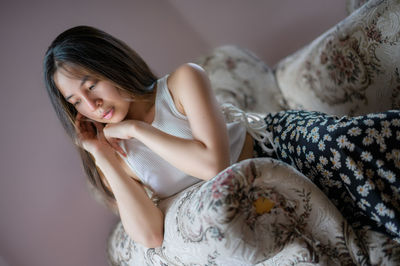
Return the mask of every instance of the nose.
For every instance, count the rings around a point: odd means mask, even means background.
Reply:
[[[101,106],[103,102],[102,101],[101,99],[97,98],[98,99],[93,99],[89,97],[84,97],[84,100],[88,106],[91,111],[95,111],[97,108]]]

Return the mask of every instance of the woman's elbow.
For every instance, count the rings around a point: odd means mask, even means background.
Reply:
[[[151,238],[145,239],[147,240],[143,243],[143,247],[144,246],[148,248],[154,248],[161,247],[163,242],[163,235],[159,234],[161,235],[152,236]]]
[[[216,176],[222,171],[229,167],[229,163],[225,162],[220,162],[222,163],[216,163],[209,167],[207,172],[205,174],[205,180],[209,180]]]
[[[128,233],[127,231],[127,233],[130,237],[132,239],[136,242],[141,244],[142,245],[147,248],[154,248],[161,247],[163,242],[163,234],[153,234],[145,236],[139,239],[137,237],[135,238],[134,234]]]

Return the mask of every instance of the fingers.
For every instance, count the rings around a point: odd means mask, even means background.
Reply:
[[[77,146],[83,147],[83,143],[87,140],[93,139],[96,135],[96,129],[92,123],[91,120],[79,113],[78,112],[75,118],[74,126],[76,131],[76,136],[77,138],[75,142]]]
[[[117,141],[113,141],[109,144],[114,148],[114,150],[118,152],[125,157],[127,157],[127,155],[121,147],[120,147],[118,142],[120,141],[115,140]]]
[[[75,118],[74,125],[76,133],[77,139],[75,140],[75,144],[78,146],[82,147],[82,143],[81,138],[82,138],[81,127],[81,119],[83,116],[78,112]]]
[[[125,157],[128,155],[124,152],[124,151],[119,144],[120,140],[119,139],[111,138],[106,138],[106,140],[113,149],[117,152],[118,152]]]
[[[78,131],[80,127],[80,120],[82,116],[80,113],[77,113],[76,117],[75,118],[74,125],[76,130]]]
[[[103,140],[109,143],[109,144],[114,150],[118,152],[125,157],[127,156],[123,149],[119,146],[120,139],[114,138],[105,137],[104,130],[107,126],[108,125],[104,126],[100,123],[95,121],[95,125],[99,133],[98,136]]]
[[[76,130],[81,132],[82,133],[93,133],[96,131],[94,126],[91,124],[95,122],[79,113],[77,113],[75,123]]]
[[[76,117],[75,122],[74,124],[77,132],[80,133],[88,131],[88,127],[86,118],[81,114],[79,113],[77,113]]]
[[[105,137],[108,143],[112,146],[114,150],[118,152],[125,157],[127,156],[123,149],[121,148],[119,144],[120,140],[121,139],[113,138],[109,138]]]
[[[116,151],[125,157],[128,155],[124,151],[119,145],[120,139],[105,136],[104,130],[107,125],[105,126],[101,123],[87,118],[78,112],[74,124],[77,132],[78,142],[82,142],[86,138],[92,139],[93,138],[97,138],[97,140],[101,142],[106,143],[112,147]],[[80,146],[80,144],[76,144]]]
[[[100,123],[95,121],[93,123],[97,131],[97,134],[98,138],[102,139],[102,140],[106,139],[104,138],[104,134],[103,130],[104,126]]]

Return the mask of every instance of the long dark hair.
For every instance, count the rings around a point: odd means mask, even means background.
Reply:
[[[77,138],[74,123],[77,112],[73,105],[66,101],[58,89],[54,81],[54,74],[61,68],[69,72],[78,78],[82,77],[88,73],[98,78],[112,82],[117,88],[127,92],[134,97],[143,97],[150,96],[153,92],[153,86],[151,86],[157,79],[143,59],[132,49],[122,41],[101,30],[88,26],[78,26],[69,29],[63,32],[52,42],[47,51],[44,58],[44,79],[47,91],[53,107],[64,128],[75,145],[77,142]],[[109,208],[118,215],[114,194],[105,186],[100,177],[99,172],[90,153],[76,145],[82,160],[82,164],[87,177],[89,190],[96,199]]]

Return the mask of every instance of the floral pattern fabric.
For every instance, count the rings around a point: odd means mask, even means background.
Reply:
[[[275,68],[277,82],[289,109],[313,110],[335,115],[349,115],[354,116],[400,108],[400,18],[400,0],[370,0],[344,20],[302,49],[280,61]]]
[[[202,66],[206,71],[217,99],[221,103],[230,103],[244,110],[260,113],[272,112],[284,110],[286,106],[281,93],[276,83],[272,69],[250,51],[233,45],[226,45],[214,49],[211,54],[197,59],[196,63]]]
[[[349,223],[356,229],[367,225],[383,233],[400,242],[400,110],[394,110],[355,117],[341,117],[326,115],[322,113],[292,110],[266,115],[265,120],[268,125],[267,129],[273,134],[273,143],[276,148],[276,158],[285,162],[295,167],[316,184],[336,206]],[[263,156],[263,152],[258,143],[256,143],[257,156]]]
[[[228,266],[235,265],[293,265],[301,263],[316,265],[395,265],[400,263],[400,245],[381,234],[363,228],[363,234],[359,237],[328,198],[307,178],[297,170],[285,163],[271,158],[256,158],[243,161],[228,168],[209,181],[199,183],[170,198],[161,201],[159,206],[165,214],[165,229],[163,245],[158,248],[146,248],[130,239],[119,222],[109,237],[108,250],[110,265],[169,265],[173,266],[200,265]]]

